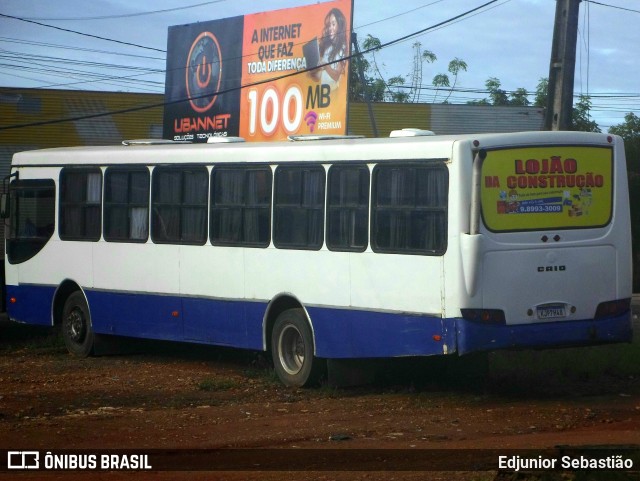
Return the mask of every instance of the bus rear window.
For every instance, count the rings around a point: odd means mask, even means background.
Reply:
[[[606,226],[611,221],[613,192],[613,149],[609,147],[579,146],[545,146],[495,150],[488,151],[482,166],[481,177],[481,193],[482,217],[485,225],[491,232],[509,232],[554,229],[594,228]]]

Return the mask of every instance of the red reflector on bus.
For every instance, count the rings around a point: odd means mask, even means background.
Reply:
[[[474,322],[478,322],[498,324],[505,324],[505,316],[503,311],[498,309],[461,309],[462,317],[466,320]]]
[[[11,297],[9,300],[9,302],[12,304],[14,304],[18,301],[17,300],[15,297]]]
[[[631,299],[621,299],[619,300],[609,301],[601,303],[598,305],[594,319],[601,319],[609,317],[616,317],[626,313],[630,310],[631,303]]]
[[[439,342],[442,340],[442,336],[440,335],[433,335],[432,337],[434,341]]]

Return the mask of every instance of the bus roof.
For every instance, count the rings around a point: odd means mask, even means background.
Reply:
[[[600,133],[535,131],[531,132],[486,134],[472,134],[383,138],[346,138],[299,142],[276,142],[268,143],[236,142],[214,143],[154,142],[150,141],[141,143],[131,142],[125,145],[54,148],[21,152],[14,155],[12,166],[22,166],[151,164],[188,163],[192,164],[229,163],[262,163],[301,162],[368,161],[373,162],[386,159],[423,159],[428,158],[451,159],[455,143],[468,144],[470,148],[499,148],[517,145],[574,144],[606,145],[612,143],[615,136]]]

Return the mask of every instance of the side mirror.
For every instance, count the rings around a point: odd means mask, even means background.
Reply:
[[[10,194],[4,193],[0,195],[0,218],[5,219],[9,218],[10,212],[10,200],[9,195]]]

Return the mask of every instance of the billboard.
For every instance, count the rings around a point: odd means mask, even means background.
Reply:
[[[613,202],[613,150],[609,147],[583,146],[554,146],[496,150],[488,151],[482,166],[481,196],[482,214],[486,226],[493,232],[554,229],[602,227],[608,224],[611,218]]]
[[[284,140],[290,135],[313,134],[345,134],[347,126],[348,75],[352,16],[352,0],[335,0],[307,6],[169,27],[168,36],[163,135],[166,139],[203,142],[212,136],[242,136],[248,141]]]

